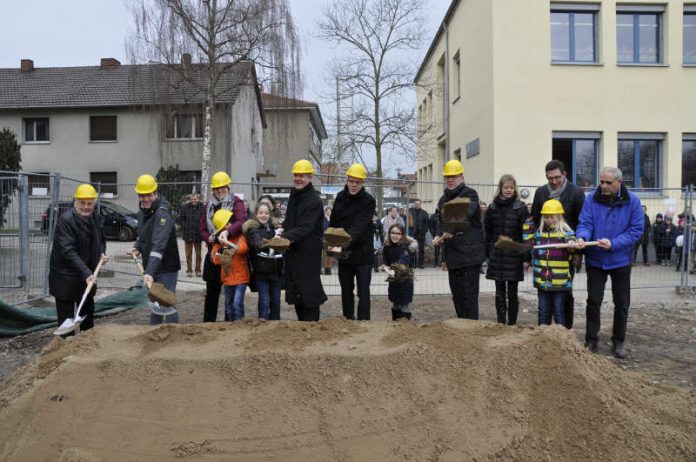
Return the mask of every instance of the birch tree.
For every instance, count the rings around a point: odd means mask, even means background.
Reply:
[[[134,63],[159,63],[178,78],[198,87],[204,98],[204,118],[201,175],[204,201],[207,197],[211,156],[215,142],[214,124],[215,104],[218,96],[231,90],[221,85],[221,77],[239,62],[249,60],[255,62],[260,82],[267,87],[269,92],[293,97],[300,90],[300,48],[292,17],[286,0],[131,0],[129,5],[134,19],[134,34],[127,46],[127,53]],[[193,78],[181,61],[184,54],[205,67],[205,79]]]
[[[342,137],[346,137],[355,148],[365,156],[365,149],[372,151],[376,159],[376,170],[378,184],[376,197],[378,208],[382,209],[382,194],[383,156],[385,152],[397,152],[413,159],[415,155],[416,129],[414,103],[407,98],[412,98],[413,80],[416,70],[413,53],[407,53],[421,47],[423,39],[424,13],[422,9],[422,0],[336,0],[324,10],[318,25],[320,37],[346,50],[346,54],[335,59],[331,69],[331,77],[340,82],[339,95],[343,98],[353,98],[353,107],[349,114],[341,114],[340,132]]]

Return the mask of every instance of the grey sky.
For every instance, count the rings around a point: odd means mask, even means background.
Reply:
[[[0,68],[18,68],[21,59],[33,59],[36,67],[58,67],[98,65],[100,58],[113,57],[126,64],[125,41],[131,29],[132,17],[123,0],[8,0],[4,6],[5,13],[0,21]],[[289,0],[303,47],[302,68],[304,79],[304,99],[317,101],[326,115],[334,111],[321,97],[332,91],[325,83],[325,69],[335,51],[311,36],[324,5],[329,4],[329,0]],[[450,4],[450,0],[424,0],[428,16],[427,39],[423,49],[413,58],[419,62],[427,49],[432,37]]]

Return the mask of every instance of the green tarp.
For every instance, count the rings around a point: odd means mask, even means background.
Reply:
[[[48,328],[57,327],[57,316],[55,307],[41,307],[19,308],[0,301],[0,337],[10,337]],[[147,300],[147,290],[142,287],[136,287],[117,293],[95,300],[95,317],[107,316],[137,307],[145,307]]]

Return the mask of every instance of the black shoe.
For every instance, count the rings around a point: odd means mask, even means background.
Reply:
[[[424,269],[424,265],[419,265],[418,268],[420,269]]]
[[[585,346],[589,351],[593,353],[597,353],[598,349],[598,341],[596,340],[589,340],[585,342]]]
[[[614,341],[612,348],[612,352],[615,357],[620,359],[624,359],[626,357],[626,353],[625,351],[623,342],[617,341],[615,343]]]

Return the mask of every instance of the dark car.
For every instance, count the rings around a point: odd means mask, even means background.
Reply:
[[[99,201],[96,206],[104,220],[103,226],[105,235],[107,239],[117,239],[121,241],[133,241],[137,236],[137,214],[116,203],[105,201]],[[50,205],[42,216],[42,231],[47,234],[49,227],[49,218],[51,211]],[[72,207],[73,205],[72,201],[61,201],[59,203],[56,218]]]

